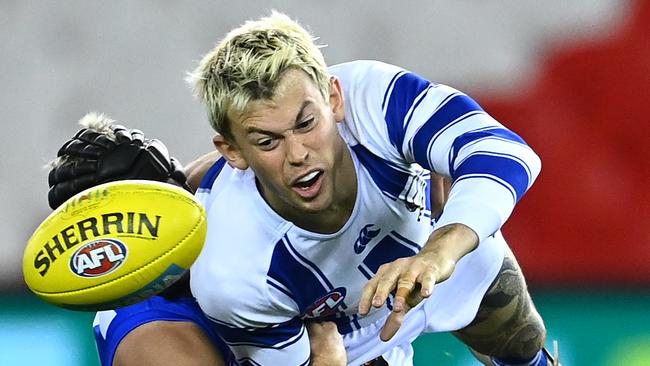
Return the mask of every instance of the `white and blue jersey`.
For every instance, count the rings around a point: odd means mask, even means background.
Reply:
[[[350,365],[357,365],[381,355],[391,364],[409,365],[412,355],[411,342],[422,332],[457,330],[467,325],[474,317],[483,296],[501,266],[506,244],[498,231],[517,202],[530,186],[540,170],[540,161],[522,139],[488,115],[468,96],[450,87],[431,83],[414,74],[384,63],[372,61],[357,61],[331,67],[330,72],[341,80],[345,101],[345,120],[339,124],[339,131],[349,147],[356,168],[358,188],[353,212],[344,226],[335,234],[320,234],[306,231],[285,220],[272,210],[257,191],[253,171],[230,168],[223,158],[216,162],[205,177],[197,194],[207,209],[209,226],[205,247],[191,270],[191,285],[193,294],[219,334],[229,346],[239,365],[307,365],[310,361],[310,346],[304,322],[313,319],[334,321],[343,335]],[[461,259],[451,277],[435,287],[432,296],[409,312],[401,329],[390,342],[380,342],[378,334],[391,309],[393,299],[363,318],[356,313],[362,288],[382,264],[419,252],[433,228],[427,204],[427,180],[429,171],[452,177],[453,183],[448,202],[435,227],[460,222],[473,229],[481,239],[478,248]]]

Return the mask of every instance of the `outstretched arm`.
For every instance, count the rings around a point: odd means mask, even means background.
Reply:
[[[476,248],[480,241],[496,233],[508,218],[516,204],[535,181],[541,167],[540,159],[523,139],[503,126],[488,114],[470,97],[450,87],[430,83],[417,75],[406,71],[397,71],[392,79],[393,87],[386,92],[387,105],[384,117],[390,141],[397,149],[394,153],[408,163],[415,163],[450,180],[451,188],[442,212],[436,221],[436,228],[419,254],[383,265],[365,287],[358,310],[363,316],[373,307],[383,306],[389,294],[396,290],[395,306],[381,337],[388,340],[398,328],[406,311],[432,293],[434,284],[444,281],[451,276],[459,259]]]

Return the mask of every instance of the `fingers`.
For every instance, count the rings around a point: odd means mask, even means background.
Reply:
[[[114,135],[115,141],[118,144],[128,143],[132,141],[131,134],[129,130],[129,129],[123,126],[118,124],[115,124],[110,126],[110,128]]]
[[[62,156],[67,155],[85,158],[97,158],[106,149],[98,145],[94,145],[87,142],[78,139],[74,139],[67,142],[62,146],[57,155],[58,157]]]
[[[392,311],[388,317],[381,331],[380,335],[380,339],[385,342],[390,340],[397,332],[401,326],[403,322],[406,312],[398,312]]]
[[[375,293],[378,281],[378,277],[373,277],[363,288],[358,309],[360,315],[364,316],[368,314],[371,306],[372,299]]]
[[[144,144],[145,138],[144,134],[141,130],[137,129],[131,129],[130,132],[131,139],[135,144],[139,146],[143,146]]]
[[[359,307],[359,315],[366,315],[370,310],[371,306],[377,308],[383,306],[390,293],[396,289],[394,307],[394,311],[402,311],[407,300],[412,307],[423,299],[430,296],[436,281],[436,276],[433,270],[425,263],[415,257],[399,259],[391,263],[381,266],[376,275],[367,283],[362,292]]]
[[[182,187],[191,192],[192,190],[187,183],[187,178],[185,174],[184,169],[181,163],[175,158],[171,156],[170,161],[171,168],[170,171],[170,178],[179,183]]]
[[[404,310],[406,299],[416,287],[416,283],[417,275],[412,272],[408,272],[398,279],[397,284],[397,290],[395,296],[395,301],[393,309],[394,312],[400,312]]]
[[[57,167],[51,170],[48,179],[49,186],[71,179],[97,171],[97,161],[93,160],[67,160]]]
[[[128,143],[132,145],[143,146],[145,141],[145,137],[143,132],[138,129],[129,129],[121,125],[112,125],[111,129],[113,132],[115,138],[115,142],[119,145],[120,144]]]
[[[362,293],[359,305],[359,315],[367,315],[370,310],[371,306],[377,308],[383,307],[389,295],[395,288],[397,282],[400,275],[400,271],[392,269],[390,265],[382,265],[379,269],[377,273],[365,286]]]
[[[432,293],[435,285],[437,281],[437,278],[433,272],[424,272],[419,276],[418,281],[420,288],[419,295],[423,298],[428,298]]]
[[[105,149],[109,148],[111,146],[115,143],[106,135],[102,133],[93,130],[85,129],[80,130],[75,136],[74,140],[79,140],[84,142],[88,145],[97,145]]]
[[[153,158],[157,159],[160,163],[164,165],[167,171],[168,171],[172,168],[169,155],[167,148],[160,140],[156,139],[151,139],[146,141],[146,145],[145,149]]]
[[[77,193],[83,191],[83,190],[92,186],[96,179],[95,174],[91,174],[77,177],[73,180],[65,181],[52,186],[48,193],[48,200],[49,206],[53,209],[55,209]]]
[[[405,315],[409,310],[423,299],[417,290],[419,286],[410,276],[406,278],[400,278],[395,296],[393,309],[389,315],[380,334],[380,339],[383,341],[388,341],[393,337],[402,325]],[[412,302],[406,300],[417,299],[416,301]]]
[[[389,295],[394,291],[394,301],[392,310],[387,319],[380,335],[382,341],[390,340],[400,328],[407,312],[423,300],[431,295],[437,278],[435,267],[427,261],[416,257],[403,258],[381,266],[374,277],[369,280],[362,292],[359,305],[359,314],[363,316],[367,315],[372,307],[378,308],[384,306]]]

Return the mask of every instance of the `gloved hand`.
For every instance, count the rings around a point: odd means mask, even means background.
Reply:
[[[48,178],[49,188],[48,199],[50,207],[54,209],[74,195],[86,189],[99,184],[117,180],[140,179],[168,182],[172,181],[190,191],[182,166],[175,158],[169,156],[166,146],[158,139],[146,139],[140,130],[127,128],[113,123],[102,115],[97,117],[94,113],[83,118],[96,119],[80,130],[60,148]]]

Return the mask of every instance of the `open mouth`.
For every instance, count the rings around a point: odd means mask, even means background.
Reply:
[[[296,187],[302,189],[307,189],[315,184],[321,176],[323,172],[319,170],[310,173],[306,175],[297,181],[294,185]]]
[[[307,174],[296,181],[293,185],[293,190],[297,193],[304,198],[313,198],[319,193],[324,172],[321,170],[317,170]]]

